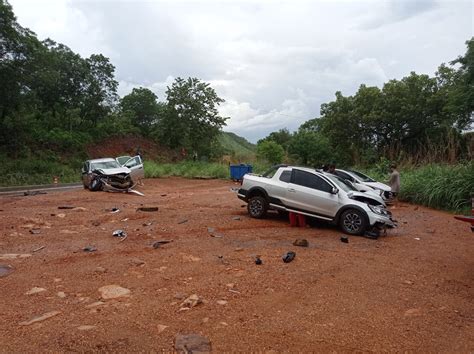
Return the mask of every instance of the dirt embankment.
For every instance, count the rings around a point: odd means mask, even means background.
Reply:
[[[177,334],[196,333],[208,338],[214,351],[363,351],[472,352],[474,348],[474,236],[465,223],[458,222],[446,213],[406,204],[392,211],[401,226],[377,240],[349,236],[349,244],[340,242],[341,231],[328,225],[309,228],[291,228],[288,222],[272,214],[262,221],[249,218],[242,203],[231,190],[233,183],[219,180],[208,181],[173,179],[146,180],[141,190],[146,197],[79,190],[26,197],[5,197],[0,199],[0,265],[0,324],[1,352],[74,351],[171,351]],[[283,263],[281,256],[289,250],[297,252],[291,263]],[[291,244],[298,238],[308,239],[309,248],[296,247]],[[159,206],[158,212],[136,211],[139,206]],[[118,228],[129,234],[126,239],[111,236]],[[160,240],[173,241],[154,248],[153,244]],[[259,254],[263,265],[256,265],[254,259]],[[75,209],[58,209],[59,206],[75,206]],[[121,210],[112,214],[112,207]]]
[[[159,162],[170,162],[179,161],[183,157],[178,153],[168,148],[160,145],[151,140],[140,136],[130,135],[122,137],[114,137],[108,138],[98,143],[91,144],[86,147],[86,151],[89,158],[116,157],[125,155],[136,156],[139,150],[141,154],[145,159],[153,160]]]

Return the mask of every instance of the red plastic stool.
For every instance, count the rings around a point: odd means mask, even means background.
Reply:
[[[297,214],[298,219],[298,223],[300,227],[306,227],[306,220],[305,215]]]
[[[292,227],[297,227],[298,225],[298,215],[292,212],[289,212],[289,216],[290,224]]]

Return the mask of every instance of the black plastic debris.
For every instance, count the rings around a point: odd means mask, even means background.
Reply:
[[[289,251],[285,254],[284,254],[282,258],[283,262],[288,263],[294,260],[296,253],[292,251]]]
[[[120,209],[115,207],[111,209],[110,212],[111,213],[116,213],[120,212]]]
[[[123,230],[119,229],[113,232],[112,236],[122,238],[127,237],[127,233]]]
[[[149,212],[156,212],[160,209],[157,207],[140,207],[136,209],[138,210],[136,211]]]
[[[380,233],[376,231],[366,231],[364,235],[366,238],[373,239],[377,239],[380,235]]]
[[[295,246],[304,247],[308,247],[309,245],[308,241],[305,239],[298,239],[293,242],[294,247]]]
[[[258,265],[262,265],[263,263],[263,262],[259,256],[258,255],[255,259],[255,264]]]
[[[348,236],[344,235],[342,237],[341,235],[340,241],[344,243],[349,243],[349,241]]]
[[[34,228],[29,230],[30,233],[35,235],[40,234],[41,234],[41,230],[38,228]]]
[[[76,208],[74,206],[66,205],[63,206],[58,206],[58,209],[64,210],[68,210]]]
[[[93,246],[87,246],[83,248],[83,251],[86,252],[92,252],[97,251],[97,248]]]

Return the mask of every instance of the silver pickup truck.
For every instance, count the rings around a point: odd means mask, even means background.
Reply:
[[[324,220],[340,225],[341,229],[348,234],[359,235],[371,230],[389,228],[396,226],[382,199],[376,195],[359,192],[349,183],[334,175],[309,168],[283,165],[278,165],[263,175],[247,174],[243,177],[242,185],[238,192],[238,197],[248,203],[247,208],[250,216],[256,218],[263,218],[269,209],[296,213]]]

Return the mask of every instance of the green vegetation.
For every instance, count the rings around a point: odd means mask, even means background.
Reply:
[[[247,141],[245,138],[240,137],[233,133],[227,132],[222,132],[218,137],[218,141],[222,147],[224,154],[232,156],[235,160],[244,161],[254,161],[256,152],[256,146]]]
[[[459,212],[470,212],[471,200],[470,194],[474,192],[474,162],[469,162],[455,165],[439,164],[429,164],[417,167],[412,167],[408,166],[400,169],[401,183],[400,200],[435,208]],[[388,170],[383,167],[386,165],[385,161],[372,169],[365,169],[361,168],[360,170],[373,178],[382,182],[388,179]]]
[[[170,163],[160,164],[150,161],[145,161],[145,178],[154,178],[169,177],[173,176],[189,178],[201,178],[208,179],[206,178],[226,179],[230,178],[229,164],[195,161],[183,161],[176,163]],[[252,165],[253,167],[253,173],[263,173],[271,166],[268,164],[257,163]]]
[[[49,184],[53,183],[53,176],[59,177],[59,183],[80,182],[80,168],[74,168],[59,161],[43,159],[19,159],[13,160],[1,155],[0,156],[3,168],[2,169],[3,172],[0,176],[0,186],[32,185],[45,184]]]

